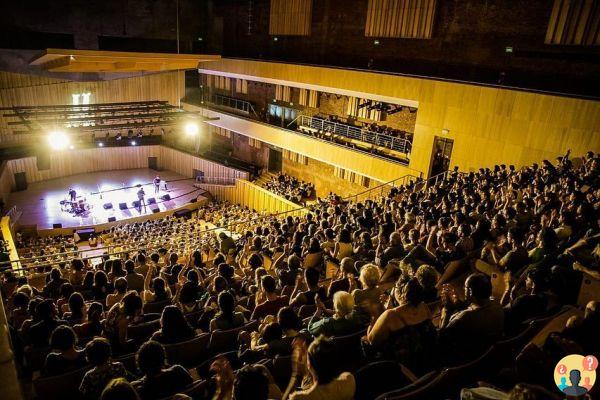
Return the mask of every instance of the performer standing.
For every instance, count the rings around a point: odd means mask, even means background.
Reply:
[[[159,193],[160,189],[160,186],[161,178],[157,175],[154,179],[153,181],[155,190],[155,194]]]
[[[142,186],[137,193],[139,204],[139,212],[141,212],[141,208],[143,204],[144,207],[144,211],[146,211],[146,205],[144,197],[145,197],[145,192]]]
[[[70,200],[71,202],[75,202],[76,200],[76,191],[71,187],[68,192],[69,196],[70,196]]]

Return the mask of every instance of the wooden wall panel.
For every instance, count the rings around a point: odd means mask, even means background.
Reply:
[[[365,36],[372,37],[411,38],[428,39],[432,36],[436,5],[436,0],[369,0],[368,4],[366,21],[365,26]]]
[[[312,0],[271,0],[270,5],[270,12],[269,35],[287,35],[306,36],[310,35],[312,18]]]
[[[428,174],[434,137],[443,136],[442,129],[449,130],[447,137],[455,141],[450,165],[467,170],[504,163],[520,166],[555,158],[570,148],[573,155],[582,155],[588,150],[600,152],[600,102],[596,101],[507,89],[363,71],[229,59],[225,59],[212,63],[201,64],[200,68],[252,80],[291,85],[314,85],[319,91],[369,93],[378,96],[415,101],[418,105],[414,138],[409,168]],[[344,152],[327,143],[318,142],[305,136],[299,140],[294,134],[284,136],[280,130],[259,124],[256,130],[248,122],[225,122],[225,117],[214,124],[231,125],[230,129],[258,139],[361,174],[382,181],[388,181],[405,174],[391,163],[379,163],[375,157],[370,157],[348,150]]]
[[[545,42],[547,44],[574,45],[600,45],[600,1],[596,0],[554,0],[553,9],[549,19]]]
[[[175,71],[114,80],[83,82],[64,81],[50,78],[4,72],[0,72],[0,107],[44,105],[59,105],[72,103],[72,94],[76,93],[91,92],[91,103],[127,102],[132,101],[161,100],[167,101],[171,104],[178,105],[179,99],[183,97],[185,80],[182,72]],[[8,128],[7,120],[0,115],[0,135],[11,135],[14,128]]]
[[[33,183],[78,174],[92,172],[144,168],[148,168],[148,157],[157,157],[161,167],[187,177],[193,177],[193,169],[205,171],[205,176],[210,178],[247,179],[248,173],[228,167],[166,147],[157,145],[153,146],[117,147],[111,147],[55,152],[50,155],[50,170],[38,170],[36,157],[29,157],[7,161],[5,170],[0,171],[0,194],[8,193],[15,187],[14,173],[25,171],[28,183]]]
[[[204,189],[209,191],[215,198],[221,201],[227,201],[234,204],[238,204],[260,212],[271,213],[290,212],[294,210],[298,210],[291,215],[299,215],[307,212],[302,207],[286,199],[243,179],[237,179],[234,185],[227,186],[223,185],[201,184]]]
[[[193,177],[193,168],[204,172],[206,177],[216,178],[231,179],[239,178],[240,179],[249,179],[249,173],[232,168],[204,159],[167,147],[161,146],[160,151],[160,156],[159,161],[161,168],[176,172],[181,175],[188,177]]]
[[[12,189],[13,179],[14,179],[10,169],[8,167],[8,161],[2,161],[0,165],[0,197],[6,205],[8,197]]]

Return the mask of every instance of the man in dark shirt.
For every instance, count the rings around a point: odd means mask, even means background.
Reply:
[[[180,365],[175,365],[168,367],[165,362],[165,352],[164,348],[160,343],[151,340],[143,344],[136,354],[136,359],[139,370],[143,373],[143,377],[131,383],[143,400],[157,399],[170,396],[179,392],[184,389],[194,381],[188,371]]]
[[[506,324],[508,332],[513,332],[517,331],[521,323],[529,319],[543,316],[547,311],[549,304],[548,296],[546,292],[548,277],[544,272],[535,268],[528,271],[525,284],[527,292],[513,299],[505,309]]]
[[[265,301],[257,305],[252,313],[251,320],[258,320],[263,318],[268,315],[277,315],[278,311],[289,303],[289,298],[286,296],[278,296],[276,292],[276,281],[271,275],[266,275],[261,278],[261,289],[266,297]]]
[[[46,299],[37,305],[36,312],[41,320],[29,328],[28,343],[35,347],[45,347],[49,346],[49,339],[51,334],[58,325],[67,325],[67,322],[56,318],[56,307],[52,300]]]
[[[492,286],[489,277],[480,273],[474,273],[469,276],[465,282],[465,299],[470,303],[466,309],[456,312],[449,317],[447,304],[443,306],[440,328],[440,337],[443,347],[454,353],[450,355],[451,359],[465,361],[479,356],[498,340],[502,337],[504,326],[504,311],[500,304],[491,299]]]
[[[405,252],[402,243],[401,235],[397,232],[395,232],[390,235],[390,242],[388,247],[381,253],[379,263],[380,268],[385,268],[390,260],[395,259],[400,259],[405,256]]]

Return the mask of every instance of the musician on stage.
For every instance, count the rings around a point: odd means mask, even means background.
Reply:
[[[155,190],[155,194],[159,193],[160,189],[160,185],[161,179],[158,174],[154,179],[153,181]]]
[[[144,207],[144,211],[146,211],[145,194],[143,187],[140,187],[139,191],[137,193],[139,204],[139,209],[140,213],[141,211],[142,204]]]
[[[69,194],[71,203],[72,202],[75,202],[76,200],[77,195],[75,190],[73,188],[69,188],[68,194]]]

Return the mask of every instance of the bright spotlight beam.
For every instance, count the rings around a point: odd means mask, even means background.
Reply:
[[[187,122],[184,128],[185,133],[189,136],[193,136],[197,135],[199,131],[199,127],[197,123],[193,122]]]
[[[54,131],[49,133],[48,138],[48,142],[51,148],[55,150],[60,150],[68,148],[70,144],[70,140],[68,136],[64,132],[60,131]]]

